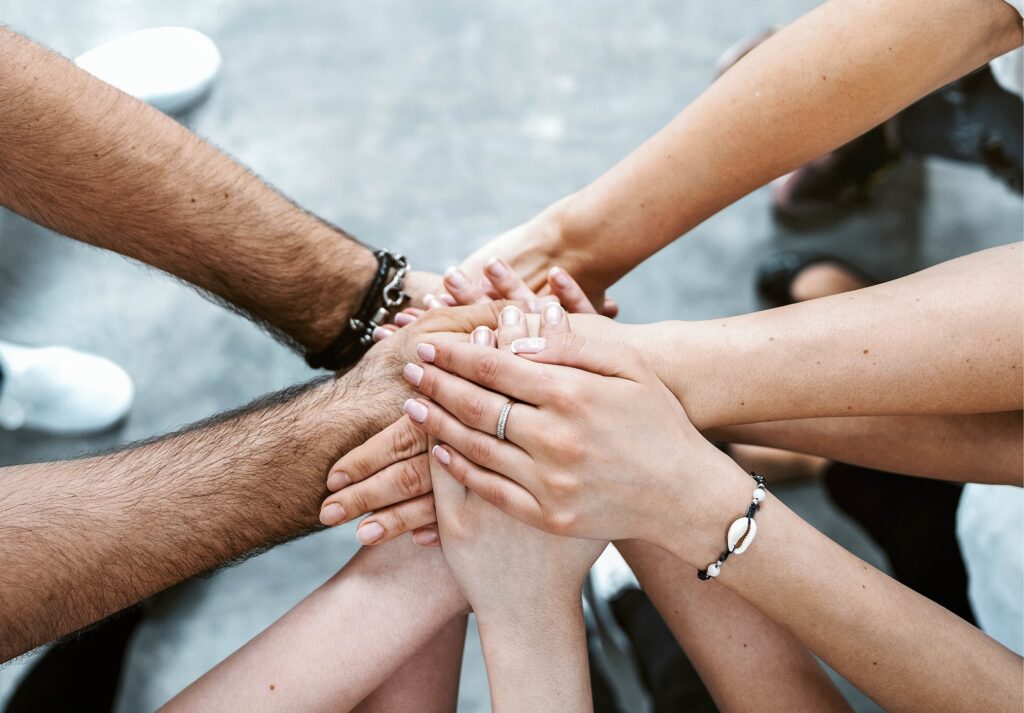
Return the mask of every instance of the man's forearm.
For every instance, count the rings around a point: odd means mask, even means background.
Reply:
[[[554,221],[562,232],[557,263],[573,274],[588,291],[606,288],[652,254],[747,193],[867,131],[917,99],[1021,44],[1021,17],[1003,0],[958,0],[940,5],[922,0],[831,0],[777,33],[736,64],[662,130],[588,187],[559,204]]]
[[[253,175],[247,169],[160,112],[98,80],[66,60],[5,29],[0,29],[0,90],[6,98],[0,108],[0,203],[36,222],[77,239],[130,256],[175,275],[219,297],[305,348],[318,350],[341,332],[347,316],[357,308],[377,266],[371,252],[340,230],[307,213]]]
[[[325,492],[324,475],[332,462],[394,418],[402,400],[387,380],[376,394],[362,364],[343,378],[321,381],[293,397],[255,408],[111,455],[57,463],[10,467],[0,473],[0,662],[114,612],[183,579],[317,528],[318,504]]]

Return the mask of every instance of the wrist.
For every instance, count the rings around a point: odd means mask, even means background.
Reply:
[[[305,283],[303,289],[311,296],[293,327],[285,327],[290,336],[309,352],[316,353],[327,347],[345,329],[348,320],[358,309],[377,272],[378,262],[371,250],[345,235],[329,229],[328,235],[318,242],[316,268],[300,276]]]

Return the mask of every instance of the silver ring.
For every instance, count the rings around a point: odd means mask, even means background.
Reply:
[[[510,400],[502,407],[497,424],[496,437],[500,440],[506,440],[505,433],[508,417],[512,407],[516,403],[514,400]]]

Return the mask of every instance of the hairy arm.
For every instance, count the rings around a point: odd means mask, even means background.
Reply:
[[[345,376],[317,381],[167,437],[105,456],[0,469],[0,662],[61,635],[66,634],[186,578],[317,528],[318,504],[325,494],[324,477],[332,462],[395,419],[406,392],[398,376],[402,364],[412,356],[421,331],[460,332],[480,322],[495,324],[495,306],[482,305],[442,311],[378,345]]]
[[[357,308],[377,266],[371,252],[346,233],[301,209],[239,164],[164,114],[104,83],[42,47],[0,27],[0,128],[0,203],[42,225],[85,242],[135,258],[181,278],[235,306],[293,344],[317,351],[339,334],[349,314]],[[427,278],[418,275],[412,282],[421,283]]]
[[[554,263],[574,274],[590,295],[597,295],[649,256],[750,191],[865,132],[919,98],[1021,44],[1021,18],[1004,0],[955,0],[938,4],[924,0],[830,0],[778,32],[743,58],[659,132],[586,188],[561,200],[524,225],[498,238],[466,263],[467,269],[478,270],[491,255],[504,256],[535,288],[543,284],[546,270]]]
[[[1020,485],[1024,474],[1024,425],[1021,411],[947,416],[898,416],[813,418],[732,426],[705,431],[705,435],[716,440],[774,447],[822,456],[835,460],[891,472],[963,482],[978,482]]]
[[[454,636],[443,647],[451,653],[453,642],[461,643],[466,603],[439,550],[421,550],[408,537],[377,548],[363,550],[335,576],[267,629],[174,698],[163,711],[335,711],[352,709],[397,670],[426,672],[431,681],[434,662],[409,658],[428,645],[456,619]],[[435,692],[438,701],[453,700],[448,709],[453,711],[456,686]],[[457,679],[458,667],[452,668],[450,657],[444,668]],[[420,699],[412,709],[420,710],[427,690],[419,689]],[[370,699],[359,710],[373,710],[375,704]],[[407,695],[409,690],[376,695]]]
[[[784,629],[731,591],[713,582],[704,583],[695,578],[692,568],[663,549],[640,540],[626,540],[616,544],[700,675],[720,710],[746,710],[751,704],[750,671],[757,671],[757,702],[759,711],[850,711],[848,704],[809,651]]]

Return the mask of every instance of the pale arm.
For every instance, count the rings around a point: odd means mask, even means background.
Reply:
[[[850,711],[849,705],[808,650],[788,632],[731,591],[713,582],[702,583],[695,577],[693,568],[661,548],[639,540],[628,540],[615,543],[698,672],[720,710],[749,710],[755,698],[760,711]]]
[[[279,620],[177,696],[163,709],[167,711],[295,711],[339,711],[353,708],[467,608],[439,550],[421,550],[406,537],[371,550],[363,549],[336,575]]]
[[[715,440],[767,446],[817,455],[840,461],[891,472],[963,482],[976,482],[1020,485],[1024,476],[1024,428],[1021,411],[951,416],[899,416],[814,418],[723,427],[706,431],[705,435]]]

